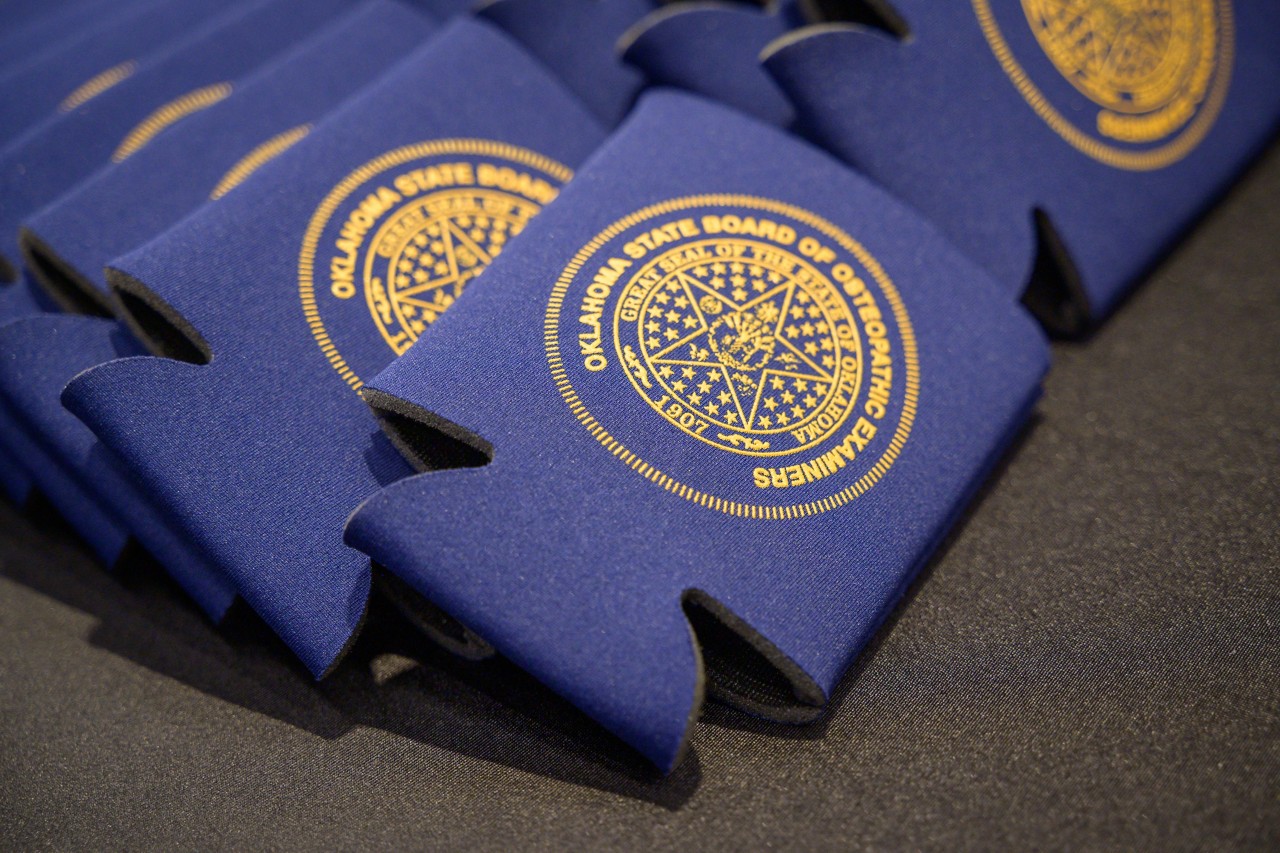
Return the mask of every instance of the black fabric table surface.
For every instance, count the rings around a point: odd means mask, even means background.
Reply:
[[[40,502],[21,511],[0,503],[0,842],[7,848],[295,848],[299,847],[825,849],[1276,849],[1280,842],[1280,149],[1276,146],[1100,332],[1086,342],[1055,344],[1055,363],[1036,421],[840,691],[824,721],[799,730],[759,723],[718,707],[707,708],[688,761],[670,779],[657,778],[630,752],[508,663],[463,664],[418,642],[383,611],[332,680],[317,687],[252,615],[240,610],[222,631],[211,627],[152,564],[138,556],[109,576]]]

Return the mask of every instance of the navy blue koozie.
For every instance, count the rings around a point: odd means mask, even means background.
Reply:
[[[17,461],[18,454],[0,439],[0,490],[12,501],[16,503],[22,503],[29,497],[32,484],[29,476]],[[0,417],[4,417],[4,413],[0,413]]]
[[[246,6],[232,5],[229,11],[142,64],[131,77],[53,121],[25,135],[0,154],[0,254],[16,269],[18,229],[23,219],[108,164],[123,161],[183,119],[226,99],[233,91],[238,80],[353,5],[353,0],[258,0]]]
[[[645,81],[639,71],[621,61],[616,44],[626,31],[654,8],[652,0],[495,0],[478,8],[478,14],[501,27],[546,65],[608,126],[612,127],[622,120]]]
[[[125,16],[132,7],[143,5],[142,0],[135,2],[114,2],[110,0],[70,0],[56,5],[45,0],[11,0],[0,8],[0,144],[53,112],[59,102],[76,93],[67,80],[82,81],[76,76],[99,59],[62,48],[75,43],[76,36],[108,24],[117,16]],[[32,484],[18,458],[27,458],[14,442],[0,439],[0,490],[17,504],[26,501]],[[24,288],[12,295],[0,290],[0,316],[7,316],[6,308],[23,311],[37,307],[32,294]],[[163,21],[154,31],[140,31],[135,20],[125,35],[134,38],[133,49],[164,35]],[[0,261],[0,286],[15,277],[14,269]],[[84,97],[91,89],[80,87]],[[7,416],[0,405],[0,419]]]
[[[24,441],[22,436],[6,437],[6,433],[12,430],[13,420],[7,406],[0,402],[0,489],[13,504],[22,505],[30,498],[33,484],[20,460],[25,457],[20,444]],[[37,297],[33,286],[25,278],[20,282],[7,284],[0,282],[0,324],[6,319],[24,316],[41,311],[46,307]]]
[[[192,118],[124,162],[102,172],[38,216],[30,227],[42,237],[28,234],[23,253],[52,296],[70,309],[108,305],[102,270],[107,261],[161,233],[188,212],[231,191],[267,161],[303,137],[328,110],[428,37],[435,27],[426,15],[396,0],[368,0],[250,78],[232,97]],[[17,321],[0,329],[0,396],[18,410],[17,425],[27,429],[29,441],[43,447],[45,464],[28,466],[31,475],[58,509],[109,565],[116,561],[130,533],[179,578],[216,619],[230,600],[198,585],[211,573],[189,568],[202,558],[178,547],[179,538],[122,473],[118,462],[84,425],[62,407],[59,395],[67,382],[82,370],[112,359],[145,353],[114,323],[91,317],[42,316]]]
[[[411,470],[382,434],[355,390],[410,345],[555,195],[577,165],[604,137],[592,117],[542,66],[494,29],[463,19],[324,120],[304,139],[218,203],[209,205],[157,239],[113,263],[109,277],[132,327],[159,356],[109,362],[80,375],[67,387],[63,400],[133,472],[317,676],[332,667],[360,625],[370,588],[370,562],[342,541],[343,523],[359,501]]]
[[[234,586],[194,548],[144,494],[110,451],[98,444],[86,428],[61,406],[58,392],[74,374],[114,357],[143,354],[139,346],[121,326],[110,319],[73,315],[47,314],[16,321],[0,328],[0,403],[9,409],[8,427],[2,435],[22,451],[21,457],[40,488],[106,565],[115,564],[131,537],[142,544],[214,622],[222,619],[235,598]]]
[[[416,346],[375,378],[364,392],[400,448],[423,468],[437,467],[440,449],[459,443],[492,459],[484,468],[428,472],[385,488],[351,517],[348,540],[665,769],[679,761],[705,690],[752,713],[795,723],[812,719],[1030,412],[1048,361],[1045,341],[1032,319],[922,218],[825,154],[765,124],[693,96],[663,91],[643,97],[636,111],[526,233]]]
[[[225,98],[232,90],[234,81],[351,4],[349,0],[258,0],[230,5],[199,0],[140,7],[136,16],[114,22],[157,37],[201,24],[194,32],[166,42],[163,49],[144,60],[124,79],[80,102],[61,116],[41,123],[0,151],[0,314],[0,322],[25,316],[47,307],[19,273],[17,239],[20,220],[113,160],[123,160],[179,120]],[[24,500],[29,483],[6,480],[6,489],[15,500]],[[83,49],[92,54],[98,33],[89,33]],[[0,431],[9,428],[9,420],[0,411]],[[17,81],[41,92],[39,81]],[[0,440],[0,450],[12,442]]]
[[[0,437],[0,446],[4,451],[5,464],[0,466],[0,474],[6,478],[4,484],[11,500],[20,506],[30,498],[34,485],[27,473],[28,468],[46,467],[52,469],[52,461],[48,459],[39,443],[33,441],[29,432],[6,429]],[[78,507],[87,518],[87,523],[94,535],[84,540],[96,553],[105,548],[122,547],[124,539],[122,535],[117,542],[117,530],[111,518],[93,501],[85,497]],[[62,481],[56,471],[48,480],[59,490],[75,490],[76,484]],[[17,416],[10,411],[7,403],[0,402],[0,415],[11,421]],[[5,469],[13,465],[14,475],[8,474]]]
[[[101,171],[25,220],[20,233],[21,252],[28,268],[50,297],[68,310],[99,312],[110,308],[104,270],[108,262],[154,237],[203,204],[218,200],[247,179],[258,168],[304,138],[319,119],[422,42],[435,30],[433,19],[400,0],[378,0],[356,4],[351,11],[242,81],[231,97],[189,118],[123,162]]]
[[[1264,145],[1280,123],[1280,5],[1270,0],[1142,0],[1120,4],[1095,0],[965,0],[948,3],[894,0],[910,34],[904,41],[859,28],[831,28],[786,38],[772,49],[766,64],[795,103],[801,122],[814,139],[919,208],[1013,293],[1022,295],[1046,324],[1064,333],[1079,333],[1107,315],[1130,288]]]
[[[108,20],[113,9],[127,8],[128,4],[115,3],[110,0],[75,0],[71,2],[52,4],[45,0],[29,0],[24,4],[9,4],[0,11],[0,76],[31,61],[32,57],[50,46],[97,26]]]
[[[113,3],[75,8],[89,21],[82,21],[65,37],[45,43],[38,34],[29,34],[21,49],[29,52],[23,61],[10,64],[0,76],[0,145],[8,144],[47,119],[71,111],[133,76],[149,56],[186,37],[193,29],[237,6],[222,0],[130,0]]]
[[[0,447],[18,475],[9,497],[16,503],[23,503],[35,487],[71,522],[84,543],[104,562],[114,563],[128,544],[129,532],[116,514],[94,498],[64,465],[54,458],[42,430],[32,428],[18,403],[0,387]],[[15,324],[0,326],[0,373],[21,371],[20,360],[28,360],[39,352],[17,350],[16,345],[27,343],[23,337],[9,334]],[[43,367],[46,360],[40,357],[36,367]]]

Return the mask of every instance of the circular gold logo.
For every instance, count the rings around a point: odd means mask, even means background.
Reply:
[[[317,343],[341,376],[354,388],[406,350],[455,300],[572,176],[566,167],[532,151],[485,140],[445,140],[399,148],[361,167],[341,182],[318,207],[305,234],[299,266],[299,286],[304,313]],[[370,335],[370,322],[379,334]]]
[[[660,415],[692,437],[731,452],[763,456],[787,454],[821,442],[847,421],[861,384],[861,335],[858,323],[835,282],[800,254],[763,239],[722,238],[693,241],[655,256],[636,273],[615,310],[615,337],[631,383]]]
[[[656,204],[614,223],[578,253],[554,287],[547,314],[547,353],[553,376],[569,408],[605,448],[648,479],[689,500],[726,513],[759,518],[795,518],[835,508],[863,493],[882,477],[900,453],[914,420],[919,388],[918,356],[907,312],[890,278],[867,250],[840,229],[809,212],[780,202],[745,196],[697,196]]]
[[[992,7],[1003,8],[999,0],[973,0],[982,28],[999,61],[1031,107],[1064,139],[1087,155],[1113,166],[1135,170],[1159,169],[1181,159],[1203,139],[1220,112],[1229,85],[1234,39],[1231,0],[1021,0],[1021,22],[1011,12],[999,14]],[[1035,72],[1037,49],[1071,90]],[[1092,119],[1087,125],[1079,120],[1086,115]],[[1073,102],[1072,93],[1084,102]]]

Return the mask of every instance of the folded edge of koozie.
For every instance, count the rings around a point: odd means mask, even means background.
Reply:
[[[131,536],[144,546],[213,621],[220,621],[236,597],[234,588],[175,528],[136,485],[112,453],[95,441],[89,430],[62,407],[58,393],[74,375],[106,360],[143,354],[142,350],[121,326],[110,319],[70,315],[46,314],[16,321],[0,328],[0,398],[15,428],[3,430],[4,441],[18,441],[32,453],[22,457],[39,488],[108,567],[115,566]]]

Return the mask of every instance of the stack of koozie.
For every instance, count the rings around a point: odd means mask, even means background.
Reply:
[[[0,20],[0,481],[15,503],[39,489],[109,567],[132,541],[150,551],[215,622],[243,599],[319,679],[335,668],[360,631],[374,593],[393,601],[413,626],[461,657],[505,656],[560,693],[666,772],[679,763],[705,695],[772,721],[810,722],[1029,419],[1049,362],[1045,335],[1090,332],[1267,143],[1280,121],[1280,7],[1271,0],[883,0],[851,5],[785,0],[768,8],[629,0],[497,0],[476,11],[451,0],[2,0]]]

